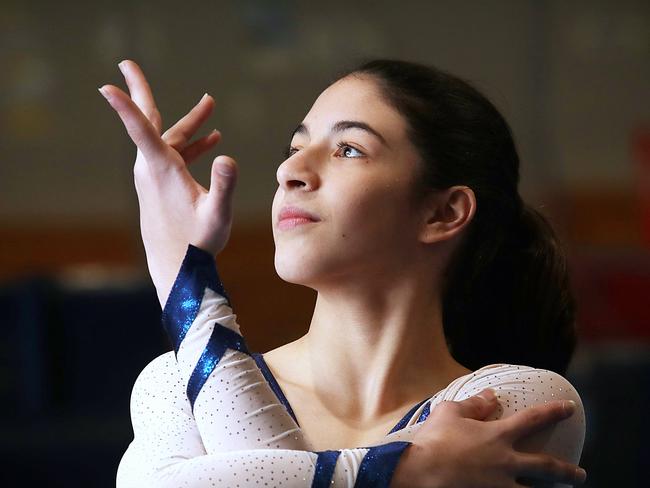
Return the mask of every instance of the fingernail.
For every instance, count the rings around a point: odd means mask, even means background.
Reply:
[[[582,468],[576,468],[575,477],[576,481],[577,481],[583,484],[586,479],[587,475],[586,471]]]
[[[201,102],[208,97],[208,93],[207,92],[205,93],[204,94],[200,100],[199,103]]]
[[[110,101],[110,97],[111,98],[108,92],[105,88],[106,87],[101,87],[97,89],[102,95],[105,99]]]
[[[218,173],[224,176],[232,176],[234,172],[234,170],[231,164],[229,163],[223,162],[217,164],[217,168],[216,169]]]
[[[125,62],[124,60],[119,63],[118,62],[118,67],[123,74],[124,72]]]
[[[564,401],[563,404],[564,412],[568,415],[572,414],[575,410],[576,409],[576,405],[575,401],[571,400],[567,400],[569,401]]]
[[[496,400],[496,395],[493,389],[486,389],[479,393],[478,396],[489,402]]]

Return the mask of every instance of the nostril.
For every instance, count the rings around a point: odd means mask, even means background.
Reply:
[[[304,181],[294,179],[287,181],[287,185],[292,188],[301,188],[307,185],[306,184]]]

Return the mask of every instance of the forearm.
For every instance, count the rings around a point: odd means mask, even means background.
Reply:
[[[190,245],[163,312],[163,324],[174,346],[180,378],[207,453],[211,454],[228,450],[255,448],[303,449],[307,447],[301,431],[275,395],[250,354],[238,326],[227,295],[219,278],[212,255]],[[253,423],[257,425],[255,433],[250,428]],[[266,417],[274,422],[261,422]]]
[[[301,488],[317,487],[376,488],[396,486],[390,483],[391,472],[385,462],[363,463],[368,449],[347,449],[339,451],[327,451],[319,453],[307,451],[278,449],[245,450],[198,456],[188,459],[150,460],[136,452],[137,448],[131,447],[132,451],[127,453],[118,471],[117,488],[159,488],[185,486],[193,488],[211,488],[215,486],[240,486],[244,488],[263,486],[277,486]],[[401,446],[388,446],[398,451]]]
[[[236,445],[244,445],[243,439],[251,440],[251,434],[259,436],[260,444],[270,443],[269,433],[257,428],[271,420],[263,415],[251,420],[252,426],[243,428],[231,415],[232,434],[218,440],[226,444],[221,452],[207,453],[200,433],[184,391],[178,380],[178,365],[172,354],[168,353],[151,362],[140,374],[134,386],[131,402],[131,414],[134,432],[134,439],[120,463],[117,480],[119,488],[157,486],[184,486],[200,488],[209,486],[219,478],[225,481],[216,486],[235,486],[239,483],[241,487],[276,486],[328,486],[351,487],[388,486],[395,466],[408,442],[395,442],[370,448],[345,449],[340,451],[313,452],[308,449],[226,449]],[[284,476],[278,479],[278,472]]]

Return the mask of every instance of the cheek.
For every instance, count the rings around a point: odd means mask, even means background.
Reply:
[[[405,237],[412,223],[412,212],[406,192],[401,181],[396,181],[365,188],[349,199],[341,199],[339,203],[340,208],[338,213],[341,217],[341,223],[351,237],[357,236],[361,240],[372,238],[393,240],[400,237]]]

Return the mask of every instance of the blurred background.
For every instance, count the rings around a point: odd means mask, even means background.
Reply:
[[[217,99],[217,108],[206,129],[220,128],[224,139],[216,152],[234,156],[240,166],[235,225],[230,244],[219,260],[222,276],[231,294],[251,349],[264,352],[297,338],[307,330],[314,293],[282,282],[274,273],[270,213],[276,170],[290,135],[328,81],[338,70],[368,57],[395,57],[433,64],[468,79],[493,100],[511,123],[522,159],[521,193],[550,218],[569,251],[574,290],[578,299],[580,344],[568,375],[581,394],[587,411],[588,429],[582,464],[589,471],[588,487],[646,487],[640,468],[650,460],[650,429],[647,419],[650,395],[650,3],[644,1],[559,1],[529,0],[394,2],[369,0],[314,2],[291,0],[189,1],[33,2],[2,0],[0,7],[0,383],[0,459],[11,460],[0,471],[2,486],[113,486],[117,464],[132,437],[129,415],[129,392],[138,373],[153,357],[169,349],[159,325],[160,309],[148,278],[138,231],[138,211],[131,178],[135,151],[118,118],[96,89],[107,82],[125,86],[116,64],[127,57],[138,61],[148,77],[167,127],[188,111],[206,91]],[[193,166],[197,178],[207,183],[210,165],[208,159]]]

